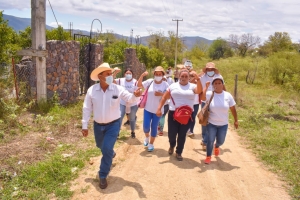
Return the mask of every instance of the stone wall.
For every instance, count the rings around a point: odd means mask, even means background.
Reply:
[[[54,92],[58,94],[59,100],[61,104],[65,104],[75,102],[79,94],[79,56],[80,46],[79,42],[73,41],[63,41],[51,40],[46,42],[46,48],[48,51],[48,56],[46,59],[46,63],[47,99],[53,98]]]
[[[140,63],[139,59],[137,57],[136,53],[136,49],[130,48],[126,48],[125,51],[125,55],[124,68],[131,68],[133,72],[133,77],[136,79],[138,79],[142,73],[146,71],[146,66],[142,63]]]

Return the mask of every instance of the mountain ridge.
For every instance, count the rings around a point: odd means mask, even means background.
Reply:
[[[29,26],[31,26],[31,18],[22,18],[10,15],[3,14],[3,18],[8,21],[8,25],[14,29],[17,32],[24,30]],[[187,49],[191,49],[197,42],[201,42],[205,43],[209,45],[213,42],[213,40],[209,40],[205,38],[198,36],[184,36],[179,39],[183,40],[185,45],[186,45]],[[78,29],[74,29],[72,33],[80,33],[86,35],[90,35],[90,32],[88,31]],[[141,39],[141,44],[148,46],[148,38],[151,36],[143,36],[139,39]],[[130,44],[130,37],[121,35],[117,33],[114,33],[117,38],[122,39],[120,38],[126,39]],[[54,28],[48,25],[46,25],[46,29],[50,30]],[[135,38],[133,38],[133,44],[135,44]]]

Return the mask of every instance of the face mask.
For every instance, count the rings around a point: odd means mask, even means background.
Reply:
[[[127,80],[131,80],[132,78],[132,74],[125,74],[125,79]]]
[[[105,80],[106,84],[111,85],[109,84],[113,83],[113,76],[107,76],[106,78],[106,82]]]
[[[215,72],[213,71],[209,71],[208,70],[207,75],[211,77],[214,76]]]
[[[155,81],[160,82],[161,81],[163,77],[161,76],[156,76],[154,77]]]

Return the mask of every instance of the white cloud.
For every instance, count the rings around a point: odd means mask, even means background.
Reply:
[[[183,18],[184,22],[179,22],[179,34],[186,36],[199,36],[211,39],[219,37],[225,38],[232,34],[252,33],[261,37],[263,40],[276,31],[287,31],[295,42],[300,39],[300,7],[299,0],[254,0],[250,1],[232,0],[212,0],[208,1],[190,0],[148,0],[132,1],[112,0],[108,1],[82,0],[50,0],[51,3],[58,20],[65,24],[71,21],[74,23],[74,28],[79,29],[89,30],[92,19],[98,18],[102,20],[104,30],[111,29],[118,34],[129,35],[131,27],[134,27],[135,34],[143,35],[147,35],[150,28],[152,31],[163,30],[166,34],[168,30],[176,31],[176,23],[172,19],[179,19]],[[9,2],[0,0],[1,9],[7,10],[11,8],[18,9],[30,9],[30,1],[16,0]],[[47,2],[47,13],[52,12]],[[86,25],[81,25],[85,20]],[[49,18],[54,17],[49,14]],[[59,15],[64,15],[60,19]]]

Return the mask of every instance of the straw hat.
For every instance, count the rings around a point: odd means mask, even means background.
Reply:
[[[99,80],[98,75],[99,74],[105,71],[111,71],[112,73],[113,69],[111,68],[110,67],[108,63],[102,63],[102,64],[93,70],[90,76],[90,77],[93,81],[97,81]]]
[[[157,66],[154,71],[153,73],[158,72],[162,72],[164,76],[166,74],[163,68],[164,67],[158,66]]]
[[[213,62],[209,62],[205,65],[207,66],[201,70],[205,73],[207,72],[207,69],[214,69],[214,72],[217,74],[219,74],[219,72],[217,68],[216,68],[214,63]]]

